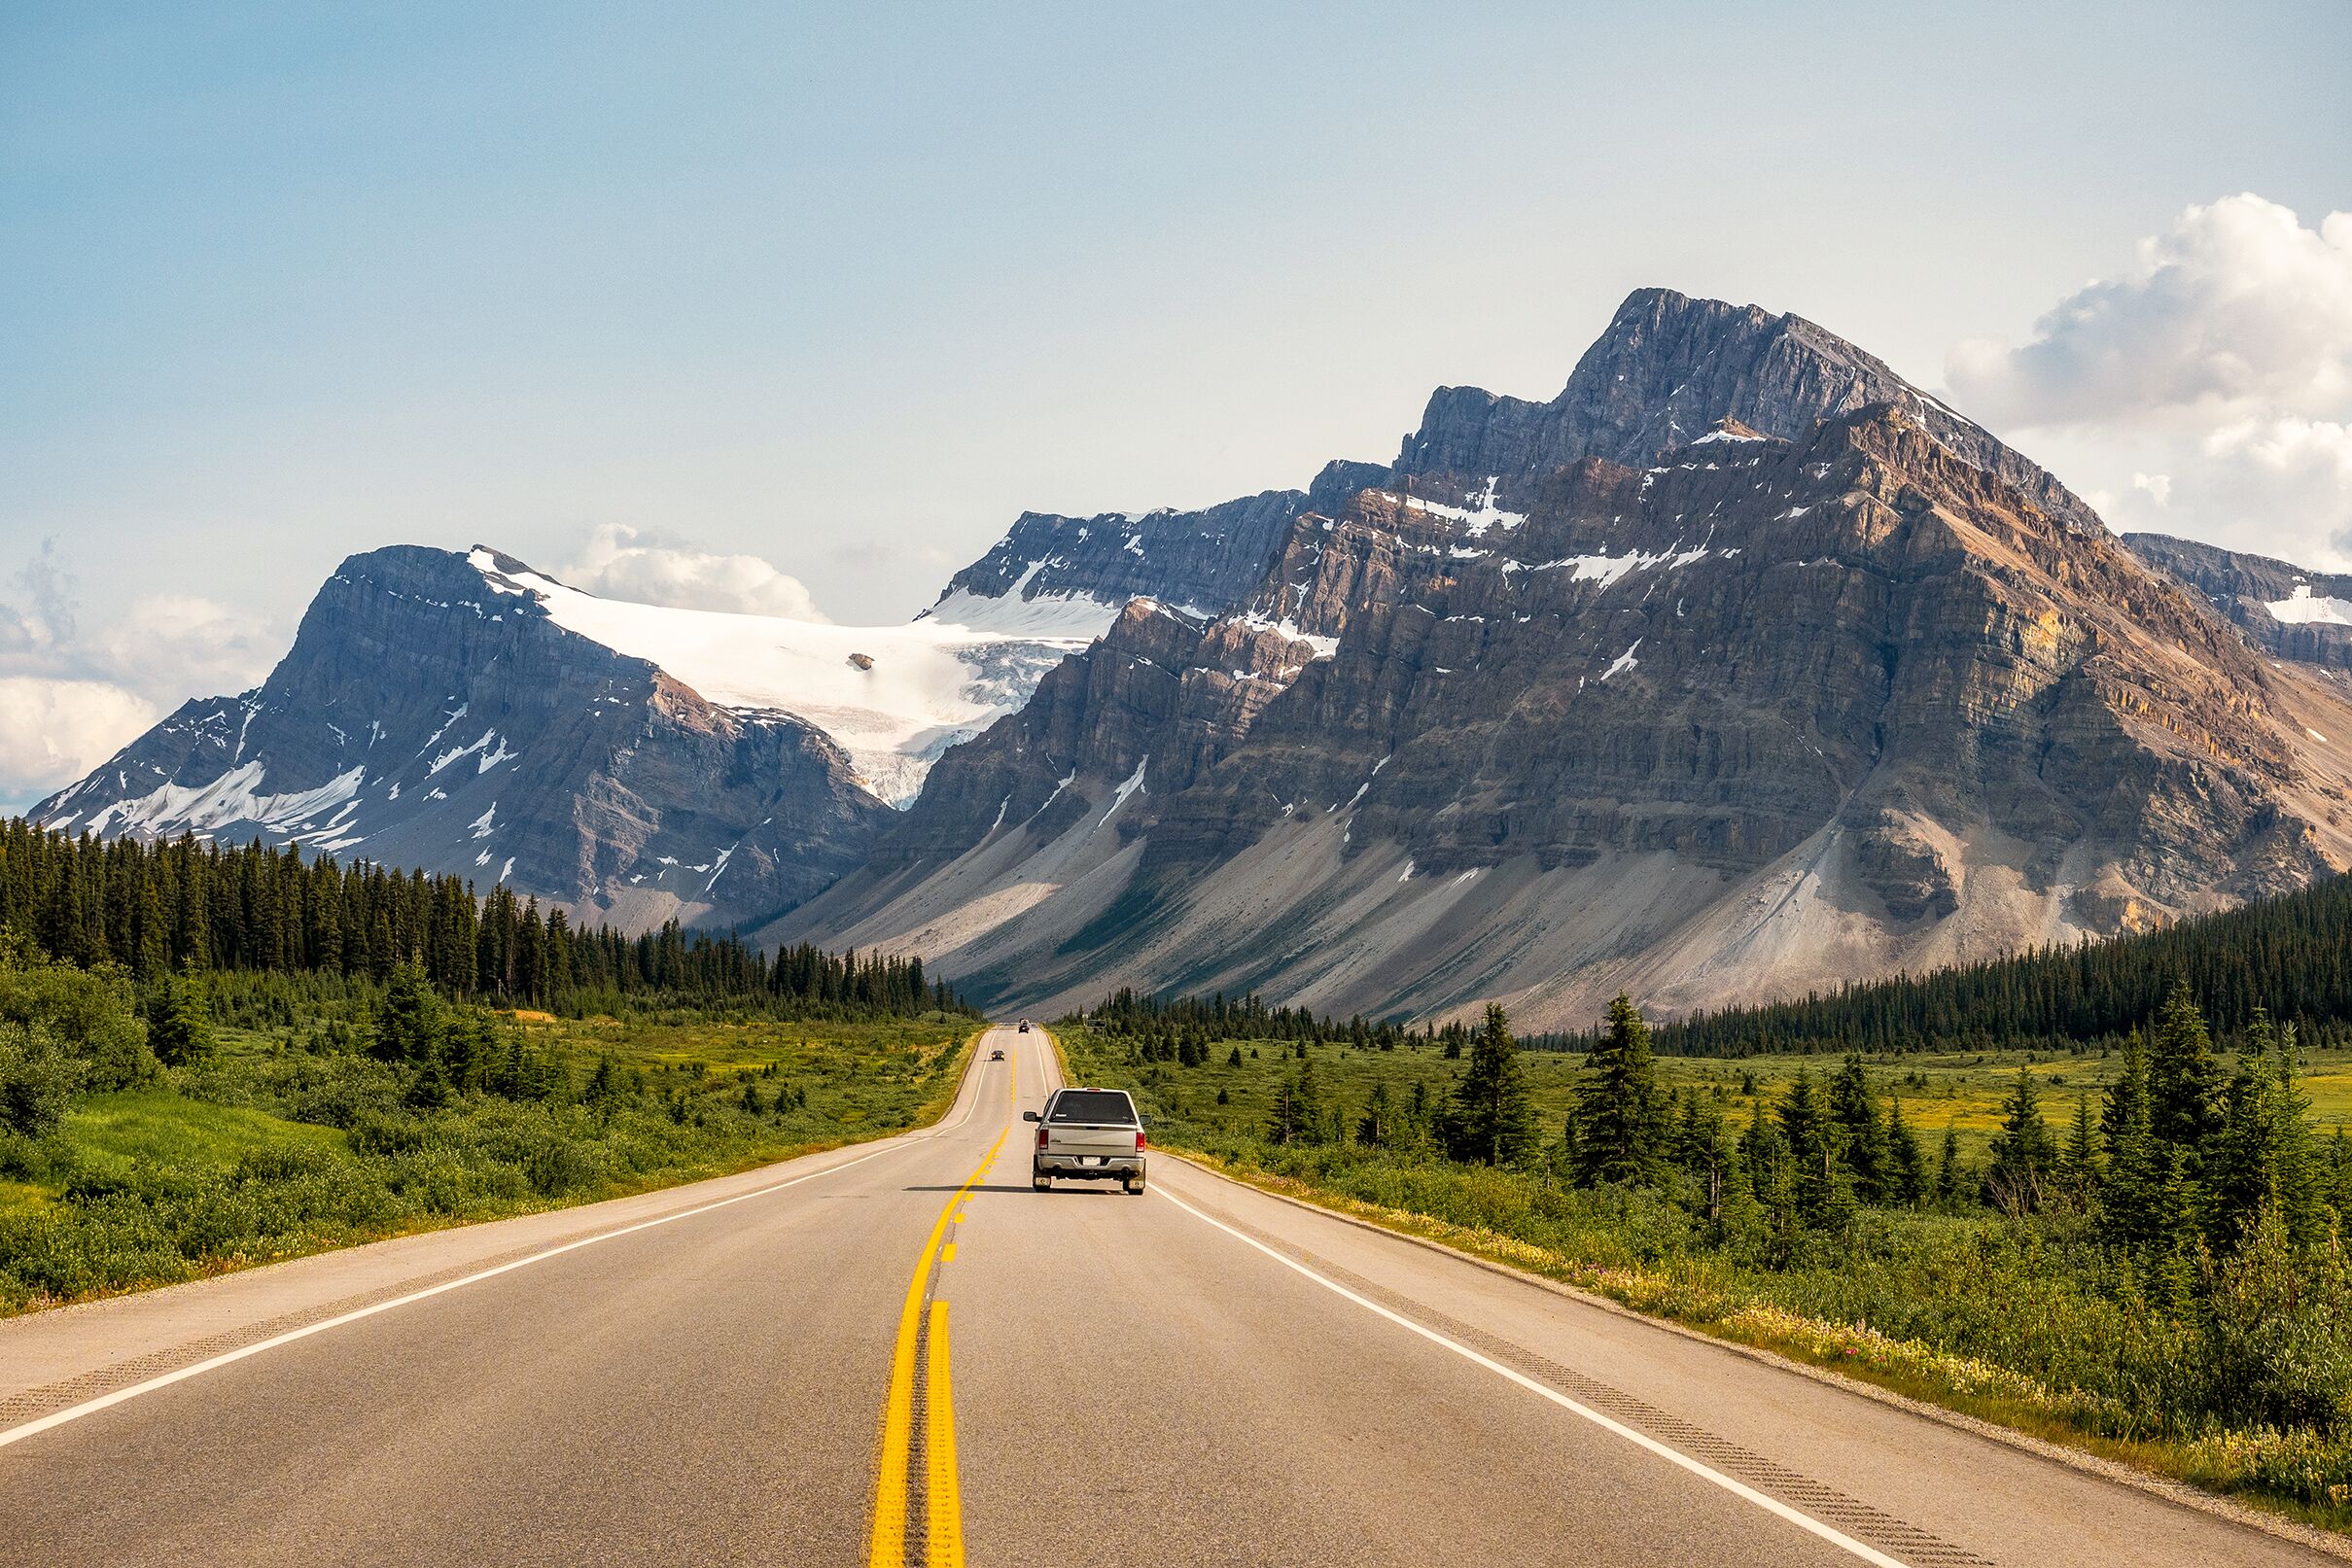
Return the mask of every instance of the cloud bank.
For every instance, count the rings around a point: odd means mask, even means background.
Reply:
[[[579,558],[559,574],[567,583],[600,596],[667,607],[790,617],[806,621],[825,621],[806,586],[760,558],[744,554],[714,554],[667,544],[659,537],[619,525],[603,525],[592,532]]]
[[[1963,341],[1947,356],[1947,381],[1954,400],[1997,428],[2016,433],[2117,526],[2179,533],[2319,567],[2352,567],[2352,213],[2332,213],[2311,226],[2278,203],[2248,192],[2184,210],[2166,233],[2141,240],[2132,267],[2117,278],[2094,281],[2054,305],[2022,342]]]
[[[264,620],[193,595],[156,595],[133,601],[114,622],[85,630],[72,576],[53,540],[49,540],[0,588],[0,808],[19,810],[94,768],[189,696],[247,690],[262,679],[285,645],[284,633]]]

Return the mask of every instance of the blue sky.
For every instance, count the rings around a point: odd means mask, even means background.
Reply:
[[[2352,318],[2319,357],[2159,406],[2129,391],[2183,333],[2280,334],[2244,300],[2285,292],[2297,320],[2334,321],[2333,211],[2352,206],[2352,141],[2342,123],[2352,27],[2344,6],[1953,6],[1916,17],[1884,5],[1298,7],[595,5],[86,5],[17,2],[0,13],[0,804],[63,782],[177,697],[248,683],[281,651],[311,590],[344,554],[388,542],[494,543],[544,566],[591,570],[619,546],[708,565],[665,577],[851,620],[903,618],[1026,506],[1071,510],[1191,504],[1305,480],[1328,456],[1387,457],[1439,383],[1549,396],[1629,288],[1656,283],[1808,314],[1959,400],[2119,514],[2318,560],[2352,522],[2352,443],[2335,492],[2336,369],[2352,364]],[[2300,421],[2294,486],[2257,507],[2215,443],[2246,419]],[[2243,467],[2282,451],[2267,422],[2240,439]]]

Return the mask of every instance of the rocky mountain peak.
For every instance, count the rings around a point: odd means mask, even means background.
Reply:
[[[1615,360],[1588,356],[1564,401],[1534,406],[1457,390],[1439,399],[1487,422],[1437,431],[1375,482],[1295,517],[1248,596],[1208,623],[1140,606],[1045,679],[1031,707],[943,758],[932,785],[857,874],[777,927],[778,937],[892,944],[916,932],[972,987],[1032,1007],[1087,998],[1106,986],[1254,989],[1329,1008],[1439,1012],[1500,996],[1536,1021],[1576,1020],[1619,984],[1668,1009],[1808,988],[1832,979],[2130,927],[2299,883],[2352,857],[2342,693],[2269,670],[2192,595],[2059,509],[2033,471],[1954,437],[1957,416],[1907,391],[1876,400],[1819,380],[1834,366],[1782,317],[1639,296]],[[1630,421],[1601,452],[1561,436],[1600,366],[1713,335],[1746,356],[1705,418]],[[1799,426],[1756,388],[1779,382],[1836,408]],[[1515,468],[1498,440],[1555,440]]]
[[[1818,422],[1878,403],[1898,403],[1913,411],[1921,427],[1963,460],[2002,476],[2052,515],[2083,530],[2099,527],[2094,513],[2045,470],[1904,379],[1881,361],[1805,318],[1652,288],[1632,292],[1580,360],[1558,397],[1542,404],[1467,388],[1444,388],[1432,397],[1420,428],[1399,449],[1398,472],[1498,477],[1505,495],[1520,496],[1545,473],[1588,455],[1640,467],[1660,452],[1687,445],[1728,419],[1749,433],[1795,440]]]

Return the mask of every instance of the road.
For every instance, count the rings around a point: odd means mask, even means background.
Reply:
[[[1767,1362],[1157,1158],[1148,1194],[1028,1185],[1026,1108],[1056,1081],[1044,1036],[999,1029],[936,1129],[665,1194],[418,1237],[0,1324],[0,1564],[857,1564],[860,1563],[1435,1564],[2274,1564],[2329,1560],[2307,1548]]]

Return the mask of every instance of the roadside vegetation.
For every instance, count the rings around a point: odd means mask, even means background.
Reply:
[[[585,1202],[708,1176],[908,1127],[945,1104],[977,1018],[915,961],[790,949],[770,959],[728,937],[575,929],[499,889],[480,901],[460,882],[263,850],[76,840],[0,822],[0,1313],[133,1289],[420,1229]]]
[[[2193,988],[2177,980],[2137,1026],[2092,1043],[2051,1034],[2011,1044],[1965,1036],[1939,1050],[1712,1058],[1657,1056],[1646,1021],[1622,997],[1580,1051],[1523,1051],[1498,1008],[1479,1028],[1415,1032],[1266,1010],[1247,1000],[1155,1002],[1123,993],[1059,1030],[1073,1075],[1136,1090],[1158,1142],[1198,1153],[1244,1178],[1527,1268],[1649,1311],[2341,1527],[2352,1524],[2352,1273],[2342,1254],[2341,1216],[2352,1212],[2352,1075],[2343,1052],[2306,1052],[2296,1028],[2248,1007],[2241,1028],[2216,1040]]]

